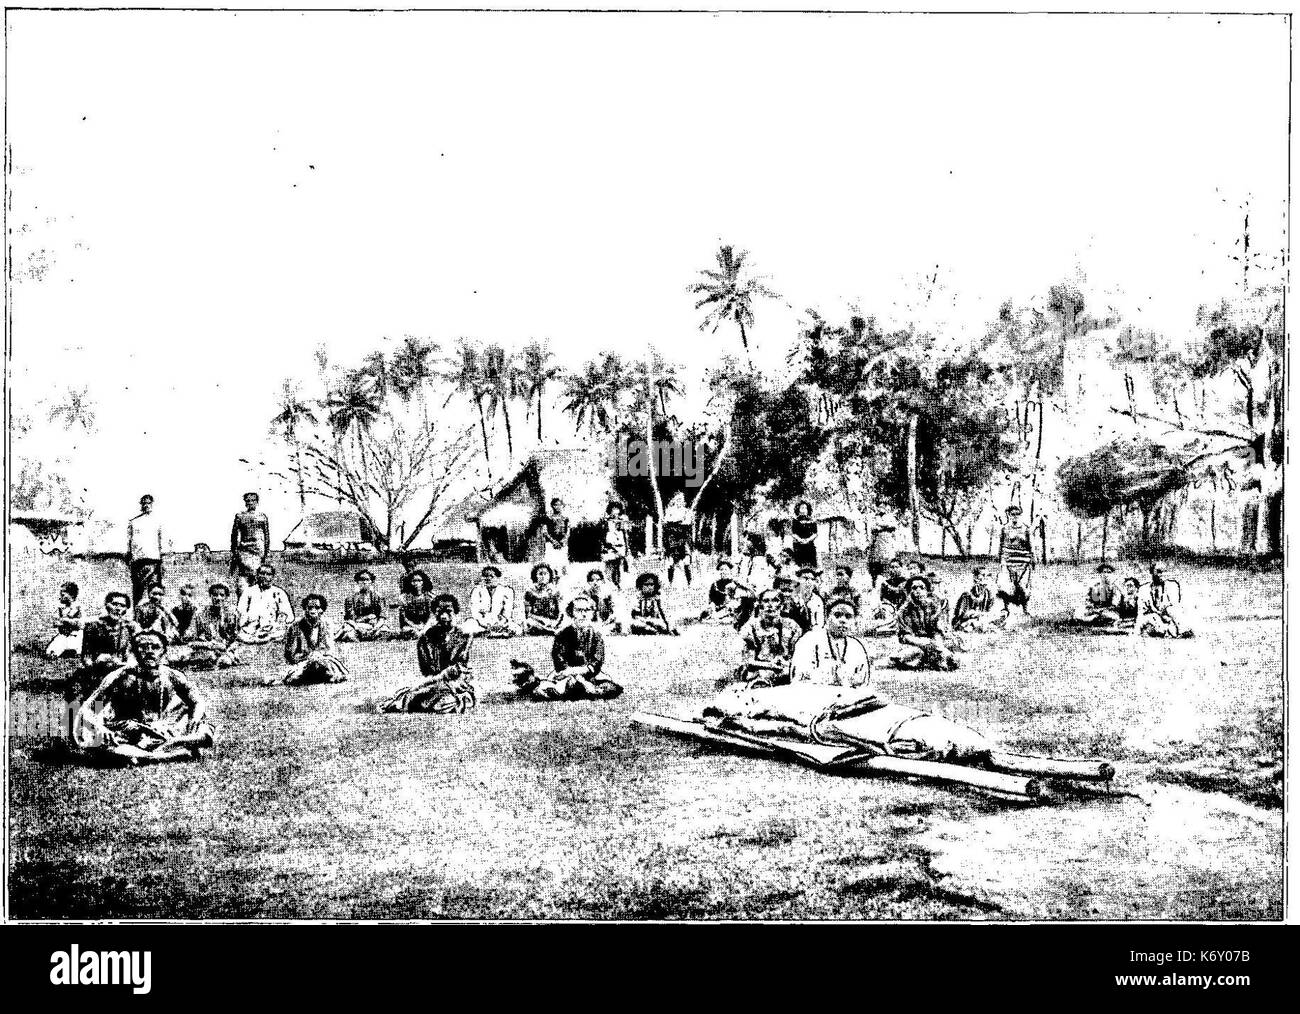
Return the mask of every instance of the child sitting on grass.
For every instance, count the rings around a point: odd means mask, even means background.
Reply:
[[[79,594],[79,586],[74,582],[66,582],[60,586],[59,599],[60,603],[56,611],[54,622],[55,635],[44,650],[48,658],[76,658],[81,655],[83,634],[83,616],[81,608],[77,601]]]
[[[639,635],[675,635],[679,633],[667,618],[662,604],[659,578],[655,574],[647,572],[640,575],[635,583],[638,595],[631,608],[629,628],[631,633]]]

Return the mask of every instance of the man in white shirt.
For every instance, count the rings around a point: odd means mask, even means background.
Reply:
[[[163,533],[161,523],[153,511],[154,496],[146,493],[139,501],[141,513],[128,522],[127,559],[131,577],[133,605],[139,605],[147,598],[149,588],[162,581]]]
[[[247,588],[239,600],[237,612],[239,626],[237,638],[242,643],[254,644],[283,639],[294,619],[292,606],[286,591],[272,583],[275,575],[275,568],[269,564],[261,564],[256,573],[256,583]]]
[[[515,593],[509,586],[500,583],[501,573],[497,567],[488,564],[481,571],[482,581],[472,590],[470,598],[470,616],[461,627],[466,634],[482,634],[489,637],[510,637],[522,634],[522,627],[515,619]]]

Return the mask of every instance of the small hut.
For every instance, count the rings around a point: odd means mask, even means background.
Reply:
[[[599,449],[581,448],[539,450],[470,518],[477,526],[480,553],[483,558],[512,562],[522,562],[540,555],[540,548],[535,545],[535,520],[549,508],[550,500],[557,497],[564,501],[572,529],[570,544],[573,558],[580,559],[586,556],[582,529],[589,529],[603,518],[607,505],[615,498],[607,455]]]
[[[84,520],[78,516],[50,511],[42,512],[14,512],[9,514],[9,547],[16,552],[37,553],[48,556],[73,555],[84,554],[87,550],[87,539]]]
[[[355,551],[366,547],[374,548],[379,536],[360,514],[352,510],[318,512],[306,515],[296,524],[283,541],[284,550]]]

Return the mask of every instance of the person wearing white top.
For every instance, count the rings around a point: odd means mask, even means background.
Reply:
[[[154,500],[153,495],[145,494],[139,501],[141,513],[127,523],[127,560],[131,576],[133,605],[138,605],[146,598],[150,587],[161,582],[163,577],[162,562],[164,536],[160,519],[152,512]]]
[[[471,591],[469,617],[462,626],[463,633],[472,634],[482,634],[488,637],[512,637],[522,633],[522,627],[515,619],[515,592],[508,586],[500,583],[501,573],[497,567],[489,565],[481,570],[482,581]]]
[[[850,599],[836,597],[828,607],[825,627],[815,627],[804,634],[795,645],[791,666],[791,683],[808,682],[830,685],[854,687],[866,686],[871,680],[871,666],[869,657],[862,641],[848,633],[857,616],[857,607]]]
[[[275,574],[275,568],[269,564],[264,564],[257,569],[256,577],[257,583],[247,588],[239,600],[237,612],[239,626],[237,638],[240,642],[251,644],[283,639],[294,619],[291,601],[284,590],[272,584]]]

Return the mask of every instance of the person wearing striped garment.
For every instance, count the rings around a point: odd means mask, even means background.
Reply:
[[[1031,544],[1031,530],[1021,522],[1022,508],[1013,504],[1007,508],[1007,520],[1001,531],[999,541],[999,564],[1000,568],[998,594],[1002,600],[1004,615],[1009,614],[1011,606],[1018,605],[1028,617],[1028,606],[1034,562]]]

